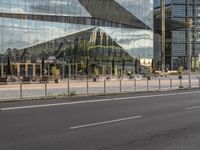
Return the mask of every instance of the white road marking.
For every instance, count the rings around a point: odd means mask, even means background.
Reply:
[[[200,92],[200,91],[195,91],[193,92],[187,92],[177,93],[173,93],[153,95],[149,95],[137,96],[129,97],[113,98],[104,99],[92,100],[78,101],[74,102],[58,103],[49,104],[33,105],[26,106],[12,107],[0,108],[1,111],[15,110],[24,109],[38,108],[47,107],[59,106],[68,105],[74,105],[78,104],[95,103],[102,102],[117,101],[133,99],[151,98],[158,97],[166,97],[171,96],[184,95],[195,94],[199,94]]]
[[[63,103],[59,103],[47,104],[35,105],[25,106],[13,107],[1,108],[2,111],[12,110],[23,109],[37,108],[46,107],[58,106],[69,105],[81,104],[88,103],[100,102],[111,101],[111,99],[100,99],[102,100],[98,100],[92,101],[94,100],[90,101],[91,100],[85,101],[70,102]]]
[[[68,129],[73,130],[83,128],[95,126],[107,124],[119,122],[131,120],[140,118],[143,116],[135,116],[133,117],[121,118],[119,119],[107,121],[94,123],[90,124],[83,125],[71,127]]]
[[[195,107],[190,107],[184,109],[186,110],[191,110],[196,109],[200,109],[200,106],[193,106]]]

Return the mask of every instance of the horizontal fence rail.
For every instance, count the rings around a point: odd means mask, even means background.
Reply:
[[[61,80],[60,83],[56,83],[53,81],[42,83],[22,83],[22,82],[2,84],[0,86],[0,100],[11,99],[35,98],[48,97],[63,96],[86,95],[91,95],[115,93],[130,92],[144,92],[157,91],[172,90],[185,88],[189,88],[189,80],[186,78],[181,79],[175,78],[156,78],[156,77],[149,80],[145,78],[143,79],[113,79],[105,80],[107,79],[98,80],[94,82],[92,79],[78,80]],[[192,78],[192,88],[200,88],[200,77]]]

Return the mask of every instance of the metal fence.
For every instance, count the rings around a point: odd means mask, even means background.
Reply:
[[[187,78],[182,79],[170,78],[154,78],[150,80],[144,79],[131,79],[133,80],[126,79],[104,80],[94,82],[91,80],[63,80],[57,84],[52,81],[48,83],[32,83],[28,84],[22,83],[10,83],[6,85],[0,85],[0,100],[12,99],[35,98],[47,97],[64,96],[82,95],[103,94],[113,93],[132,92],[158,91],[173,90],[183,88],[189,88],[189,82]],[[200,88],[200,78],[192,78],[192,88]]]

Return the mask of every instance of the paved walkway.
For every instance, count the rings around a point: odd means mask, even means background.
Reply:
[[[68,85],[68,80],[62,80],[59,84],[55,84],[52,80],[51,82],[47,84],[46,95],[47,96],[61,96],[70,94],[71,95],[89,94],[93,94],[112,93],[127,92],[146,91],[167,90],[174,89],[178,89],[180,85],[180,80],[174,77],[170,77],[172,78],[154,78],[151,80],[147,81],[146,79],[130,80],[121,80],[120,84],[120,80],[112,80],[106,81],[104,84],[104,81],[100,81],[94,82],[90,80],[89,79],[88,84],[86,80],[70,80],[69,83],[69,88]],[[32,83],[30,84],[23,84],[22,87],[22,96],[23,98],[27,98],[31,97],[32,98],[45,97],[45,84],[36,83]],[[0,85],[0,100],[11,99],[19,99],[20,97],[20,84],[18,83],[10,83],[7,85]],[[192,87],[199,87],[199,79],[196,78],[198,77],[193,77],[192,80]],[[182,81],[182,87],[187,88],[189,84],[187,76],[185,76]],[[121,89],[120,87],[121,84]]]

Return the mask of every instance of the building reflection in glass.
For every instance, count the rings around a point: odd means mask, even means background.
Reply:
[[[4,54],[9,49],[11,49],[11,55],[12,63],[39,63],[42,56],[46,58],[46,70],[51,70],[49,69],[53,64],[57,63],[64,72],[63,75],[68,78],[70,75],[76,75],[93,74],[95,69],[98,68],[100,74],[109,74],[117,76],[122,76],[125,72],[133,73],[138,72],[136,68],[140,68],[136,62],[143,59],[150,60],[142,64],[142,66],[149,66],[153,56],[153,4],[152,0],[111,0],[104,2],[100,0],[94,0],[100,5],[104,6],[104,3],[110,8],[104,8],[108,13],[99,11],[99,6],[97,6],[90,0],[45,0],[41,1],[37,0],[11,0],[13,1],[2,0],[0,4],[0,37],[1,35],[0,48],[1,55],[0,59],[1,63],[5,63]],[[23,64],[18,72],[21,74],[26,74],[29,76],[41,73],[40,66],[32,66],[29,64],[26,69]],[[27,51],[29,55],[22,55]],[[120,12],[115,12],[117,7]],[[124,20],[124,24],[119,20]],[[98,13],[94,11],[98,9]],[[62,64],[66,64],[63,68]],[[33,67],[35,71],[33,74]]]

